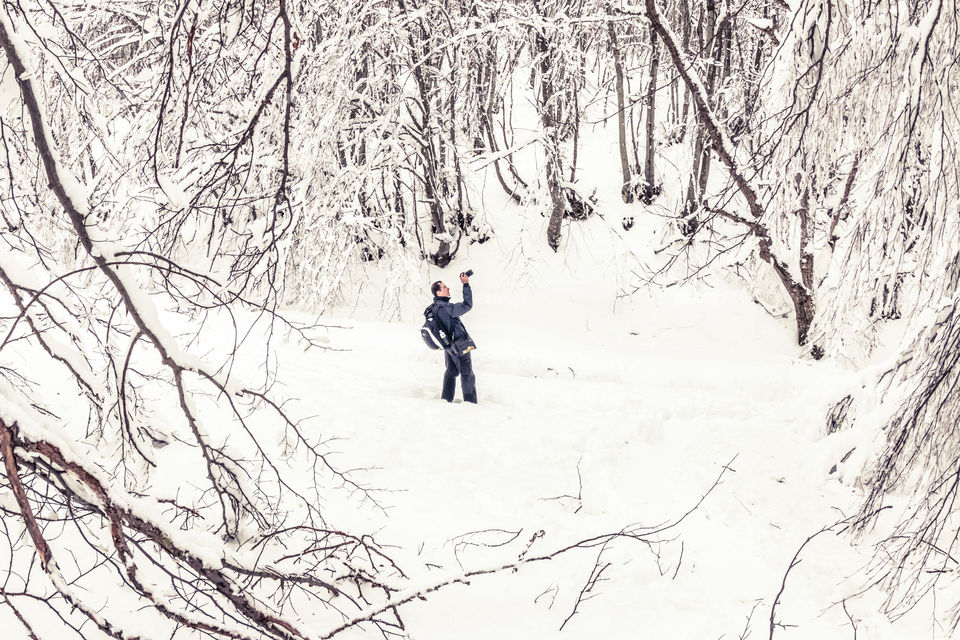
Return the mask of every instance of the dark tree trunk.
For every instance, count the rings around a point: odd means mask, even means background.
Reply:
[[[625,82],[624,72],[623,55],[617,40],[614,24],[611,22],[607,24],[614,65],[614,79],[617,98],[618,145],[622,177],[622,186],[621,193],[624,203],[631,203],[634,199],[634,194],[631,186],[632,178],[632,173],[629,161],[627,136]]]
[[[800,229],[800,268],[802,283],[811,293],[814,289],[814,256],[812,251],[813,233],[813,224],[809,209],[809,188],[805,187],[802,194],[799,213]]]
[[[539,59],[540,91],[540,110],[545,132],[545,147],[547,180],[552,206],[547,231],[547,243],[555,252],[559,249],[562,220],[566,209],[562,185],[563,173],[560,160],[559,139],[557,128],[558,124],[555,113],[556,108],[553,104],[554,90],[551,75],[550,47],[545,37],[538,32],[534,39]]]
[[[438,170],[442,167],[444,151],[442,140],[435,141],[432,132],[434,116],[432,103],[436,90],[436,72],[427,40],[428,30],[419,17],[415,23],[419,31],[417,40],[411,32],[407,33],[410,49],[424,62],[413,66],[413,74],[419,97],[419,114],[410,113],[417,135],[417,144],[420,148],[420,159],[423,172],[423,185],[431,216],[432,231],[435,235],[447,233],[443,206],[447,193],[445,179]],[[440,268],[447,266],[453,258],[450,241],[440,240],[436,252],[428,256]],[[398,0],[401,10],[408,12],[405,0]]]
[[[555,59],[556,52],[545,32],[533,27],[533,41],[537,62],[535,68],[539,82],[538,108],[544,129],[544,150],[546,162],[547,186],[551,201],[551,208],[547,231],[547,244],[555,251],[559,250],[562,222],[566,209],[566,202],[563,185],[564,176],[560,154],[560,137],[559,128],[560,108],[555,97],[554,73],[555,65],[563,63]],[[532,3],[538,14],[544,15],[540,2],[536,0]]]
[[[519,205],[522,201],[521,193],[526,184],[510,184],[501,166],[502,159],[498,157],[500,149],[494,129],[494,109],[497,99],[497,54],[495,48],[488,50],[483,80],[478,89],[481,93],[480,100],[481,107],[480,126],[486,135],[489,151],[494,154],[493,167],[499,183],[505,192]],[[505,160],[512,166],[509,156]]]
[[[683,213],[685,218],[681,226],[682,232],[691,236],[699,227],[698,213],[709,177],[711,145],[710,137],[698,126],[694,151],[694,162],[689,181]],[[712,99],[716,75],[716,57],[715,52],[719,51],[715,38],[716,6],[715,0],[706,0],[704,14],[703,49],[711,53],[706,57],[707,68],[706,95],[708,100]]]
[[[644,175],[645,182],[641,196],[642,201],[646,204],[651,204],[659,191],[655,182],[654,160],[655,144],[654,130],[656,111],[655,105],[659,60],[658,41],[656,29],[650,28],[651,57],[649,71],[649,81],[646,99],[647,114],[646,129],[646,147],[645,152]]]
[[[688,0],[679,0],[682,25],[682,45],[684,54],[689,57],[690,51],[691,21]],[[685,137],[687,128],[689,114],[690,100],[690,92],[686,85],[682,83],[683,99],[683,103],[682,110],[679,121],[680,127],[675,142],[682,142]]]

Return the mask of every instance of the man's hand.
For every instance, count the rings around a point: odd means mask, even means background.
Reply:
[[[469,278],[465,273],[461,273],[460,275],[460,279],[461,283],[466,284],[470,283],[469,282]]]

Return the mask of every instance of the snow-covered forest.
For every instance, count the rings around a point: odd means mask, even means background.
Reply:
[[[949,638],[960,623],[960,519],[953,513],[960,488],[960,128],[960,6],[953,0],[259,0],[4,0],[0,18],[3,72],[0,82],[0,625],[4,639],[599,637]],[[464,319],[477,341],[478,407],[440,402],[442,363],[418,336],[433,280],[453,285],[471,267],[477,307]]]

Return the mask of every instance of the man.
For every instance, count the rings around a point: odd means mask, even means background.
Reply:
[[[455,394],[456,376],[460,375],[463,398],[465,402],[477,403],[475,380],[470,352],[475,346],[459,317],[472,309],[473,301],[469,278],[465,273],[460,273],[460,279],[463,285],[463,303],[450,303],[450,289],[441,281],[434,282],[430,288],[434,298],[434,316],[451,337],[452,347],[445,351],[445,371],[441,398],[452,403]]]

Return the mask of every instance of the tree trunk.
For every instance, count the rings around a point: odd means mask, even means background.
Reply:
[[[744,108],[743,121],[745,126],[750,121],[756,108],[756,104],[759,96],[759,83],[748,84],[744,102]],[[752,64],[754,77],[760,77],[763,69],[764,54],[764,39],[758,35],[756,41]],[[762,16],[765,20],[768,16],[768,7],[763,5]]]
[[[718,84],[721,88],[725,85],[731,74],[732,56],[732,40],[733,33],[731,20],[727,20],[721,29],[722,43],[718,43],[718,53],[717,58],[721,65]],[[719,97],[721,118],[726,120],[728,115],[728,105],[721,90]]]
[[[799,345],[806,345],[815,310],[814,300],[809,289],[801,282],[797,282],[790,273],[789,269],[771,252],[771,242],[768,236],[760,241],[760,257],[771,265],[791,299],[794,306],[796,324],[798,333],[797,338]]]
[[[848,174],[840,200],[835,210],[830,212],[830,223],[827,235],[830,248],[832,252],[835,248],[837,238],[834,233],[837,225],[844,212],[855,180],[857,176],[861,154],[859,152],[854,158],[852,168]]]
[[[711,47],[715,54],[708,59],[707,86],[708,95],[713,96],[715,92],[717,72],[719,61],[723,50],[724,30],[713,34],[716,40],[715,46]],[[710,155],[711,151],[711,145],[709,140],[706,140],[704,145],[700,162],[698,187],[697,202],[702,202],[707,187],[710,171],[711,159]]]
[[[684,205],[682,209],[682,215],[685,219],[681,222],[680,229],[684,235],[691,236],[697,231],[699,224],[696,214],[699,202],[697,197],[701,163],[704,153],[704,136],[698,127],[695,137],[691,171],[686,192]],[[698,111],[694,108],[695,117]]]
[[[505,192],[519,205],[522,201],[521,194],[525,185],[513,185],[509,183],[501,167],[501,159],[499,155],[500,147],[497,141],[494,129],[494,109],[497,93],[497,54],[495,49],[491,47],[487,52],[486,66],[483,81],[479,85],[478,91],[481,93],[479,101],[482,106],[480,115],[481,121],[480,126],[486,133],[489,150],[494,156],[493,165],[498,181]],[[508,155],[507,162],[513,165]]]
[[[574,118],[573,127],[572,152],[569,180],[570,184],[576,182],[576,174],[579,151],[579,137],[580,129],[579,122],[580,118],[579,99],[579,91],[573,93],[572,97]]]
[[[688,0],[679,0],[682,25],[682,45],[684,54],[689,57],[690,49],[690,42],[691,26],[690,11]],[[675,141],[682,142],[685,137],[688,121],[690,102],[690,93],[685,83],[682,85],[683,97],[683,103],[682,110],[679,121],[680,129]]]
[[[435,235],[447,233],[442,202],[445,198],[445,187],[442,176],[438,175],[443,152],[442,148],[438,151],[431,131],[435,116],[432,107],[432,100],[436,91],[435,76],[428,76],[429,44],[427,40],[427,29],[420,18],[416,21],[421,42],[419,47],[412,33],[408,31],[407,36],[411,51],[426,62],[413,66],[413,72],[419,95],[420,118],[409,112],[417,130],[418,144],[420,148],[420,158],[423,169],[423,185],[431,216],[432,230]],[[442,268],[448,265],[453,257],[450,250],[451,244],[447,239],[439,240],[437,251],[430,255],[430,259],[438,266]],[[400,0],[399,5],[404,12],[409,13],[405,1]]]
[[[800,231],[800,268],[802,283],[809,291],[814,291],[814,256],[812,252],[813,230],[813,222],[810,215],[809,206],[809,187],[804,187],[799,211]]]
[[[617,41],[614,25],[611,21],[608,25],[608,30],[614,65],[615,78],[614,79],[617,97],[618,145],[622,176],[621,197],[626,204],[634,201],[634,194],[631,187],[632,173],[629,162],[627,132],[625,86],[623,56]]]
[[[694,154],[694,159],[683,212],[685,219],[681,225],[682,232],[691,236],[699,227],[697,213],[704,194],[709,176],[711,146],[709,136],[698,126]],[[703,38],[704,50],[710,52],[706,59],[707,67],[707,81],[705,86],[708,100],[712,98],[716,73],[716,59],[714,52],[718,50],[715,40],[716,0],[706,0],[704,15],[705,20]]]
[[[536,32],[534,40],[539,59],[540,91],[540,109],[545,133],[544,137],[545,145],[547,180],[552,206],[547,231],[547,243],[556,252],[559,248],[561,233],[561,225],[565,210],[565,205],[562,185],[563,175],[559,154],[559,143],[556,118],[554,112],[556,108],[553,104],[554,91],[550,74],[551,64],[548,42],[542,34]]]
[[[646,131],[646,145],[644,171],[645,183],[641,197],[644,204],[651,204],[658,191],[655,184],[654,159],[655,143],[654,133],[655,117],[656,113],[655,104],[659,59],[657,33],[655,29],[650,28],[651,58],[649,70],[649,82],[646,99],[647,114]]]
[[[561,236],[561,225],[565,210],[565,202],[561,185],[562,175],[558,155],[558,143],[555,132],[548,134],[547,157],[547,177],[552,206],[552,208],[547,230],[547,243],[556,252],[559,248]]]
[[[556,103],[554,80],[552,73],[556,64],[563,64],[556,60],[555,53],[546,34],[533,26],[533,41],[537,62],[535,67],[540,84],[539,88],[538,107],[544,130],[544,149],[546,160],[547,187],[551,197],[551,210],[547,230],[547,243],[555,252],[559,249],[562,222],[566,208],[563,186],[563,173],[560,155],[560,142],[558,129],[560,108]],[[533,5],[539,15],[546,17],[539,1],[534,0]]]

